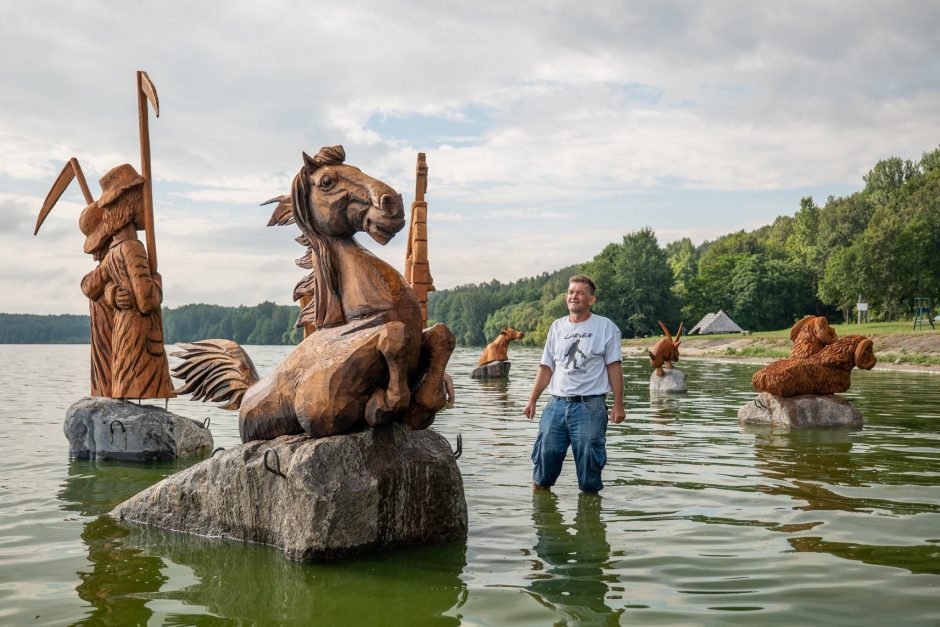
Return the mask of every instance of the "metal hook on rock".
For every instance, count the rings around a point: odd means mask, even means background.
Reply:
[[[114,445],[113,444],[113,425],[118,424],[121,428],[123,433],[124,439],[124,448],[126,451],[127,443],[127,436],[126,429],[122,421],[118,420],[114,420],[109,424],[110,440],[110,444]]]
[[[455,459],[459,459],[462,454],[462,437],[460,433],[457,434],[457,449],[452,451],[452,452]]]
[[[211,424],[211,417],[207,416],[204,420],[202,424],[202,425],[204,429],[208,429],[210,424]]]
[[[281,472],[279,456],[277,452],[273,449],[269,449],[265,451],[263,462],[265,469],[276,475],[286,479],[286,475]],[[275,462],[275,466],[272,468],[268,463],[268,454],[273,453]]]
[[[213,458],[215,454],[221,451],[223,451],[226,449],[223,447],[216,447],[218,448],[214,449],[210,455],[210,459],[212,456]]]

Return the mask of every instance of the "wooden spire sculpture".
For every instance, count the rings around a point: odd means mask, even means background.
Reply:
[[[429,267],[427,239],[427,204],[425,199],[428,169],[425,153],[419,152],[417,158],[415,199],[411,206],[409,235],[407,245],[404,277],[416,294],[421,310],[421,320],[422,328],[427,327],[427,294],[435,289]]]

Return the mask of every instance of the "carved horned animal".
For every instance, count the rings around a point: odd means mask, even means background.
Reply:
[[[807,315],[793,325],[790,334],[790,338],[793,343],[793,347],[790,354],[790,358],[807,358],[817,353],[838,339],[836,332],[829,324],[826,317]]]
[[[482,366],[488,363],[496,361],[506,361],[508,358],[508,346],[510,341],[522,339],[524,337],[524,333],[510,327],[501,330],[499,335],[489,344],[485,348],[478,362],[478,366]]]
[[[655,370],[657,375],[661,377],[665,375],[663,366],[669,369],[673,369],[673,362],[679,361],[679,350],[680,340],[683,329],[683,323],[680,322],[677,333],[674,339],[673,339],[669,330],[662,321],[658,321],[665,335],[666,336],[658,341],[648,353],[650,358],[650,364]]]
[[[872,340],[862,336],[844,336],[808,358],[788,358],[776,361],[757,371],[752,378],[752,384],[755,390],[785,397],[810,394],[833,394],[847,391],[851,384],[851,370],[855,367],[870,370],[876,365],[877,359],[874,354]]]

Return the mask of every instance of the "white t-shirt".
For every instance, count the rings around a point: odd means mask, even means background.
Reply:
[[[547,389],[550,395],[559,396],[595,395],[608,393],[611,389],[606,370],[607,364],[621,362],[621,333],[615,324],[607,318],[594,314],[581,323],[572,323],[567,316],[554,321],[549,330],[541,362],[554,371]]]

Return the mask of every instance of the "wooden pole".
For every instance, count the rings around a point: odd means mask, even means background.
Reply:
[[[146,72],[137,71],[137,86],[139,121],[141,157],[141,174],[144,179],[143,189],[144,214],[146,238],[146,245],[151,274],[155,274],[158,268],[154,226],[153,203],[149,127],[147,104],[149,98],[155,108],[155,115],[159,118],[159,106],[155,88]]]

